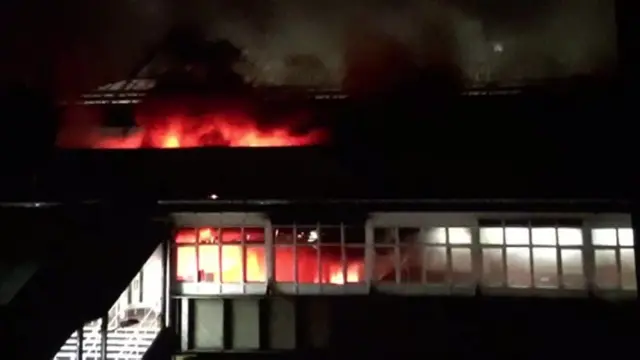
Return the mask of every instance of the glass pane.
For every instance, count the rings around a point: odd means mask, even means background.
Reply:
[[[418,243],[423,242],[421,238],[423,234],[419,228],[398,228],[399,244],[414,244]]]
[[[597,286],[603,288],[616,288],[618,285],[618,274],[615,250],[603,249],[595,249],[596,282]]]
[[[256,227],[254,228],[244,228],[244,232],[245,242],[250,244],[255,243],[259,243],[264,244],[265,242],[265,229],[260,227]]]
[[[194,246],[180,246],[176,248],[177,268],[177,280],[185,282],[197,282],[197,273],[196,252]]]
[[[531,287],[531,278],[530,255],[528,248],[507,248],[507,277],[508,285],[512,287]]]
[[[297,244],[306,244],[327,243],[331,243],[340,244],[340,232],[338,228],[332,227],[322,227],[318,228],[318,226],[300,226],[295,229],[296,231],[296,238],[295,240]]]
[[[472,284],[474,281],[472,268],[471,251],[470,249],[462,248],[451,248],[452,274],[452,284]]]
[[[319,260],[322,253],[317,246],[310,245],[298,245],[296,248],[297,280],[300,283],[319,283],[320,281],[322,269]]]
[[[585,280],[583,271],[582,250],[570,249],[561,249],[561,255],[563,278],[564,287],[571,289],[579,289],[584,288]]]
[[[200,245],[199,248],[199,266],[200,280],[204,282],[220,282],[219,249],[218,245]]]
[[[242,245],[232,245],[226,244],[222,246],[222,282],[227,283],[239,283],[243,281],[243,254]]]
[[[558,287],[558,276],[557,257],[556,248],[533,248],[534,275],[535,287]]]
[[[294,282],[294,246],[279,246],[275,245],[274,248],[274,262],[275,282]]]
[[[593,245],[604,246],[616,246],[617,242],[616,229],[611,228],[609,229],[592,229],[592,239]]]
[[[448,228],[449,234],[449,244],[471,244],[471,232],[469,228],[459,227]]]
[[[374,242],[377,244],[384,244],[391,245],[396,243],[396,239],[397,229],[395,228],[374,228]]]
[[[505,227],[506,245],[529,245],[529,228],[525,227]]]
[[[265,282],[267,277],[266,272],[265,247],[257,245],[255,246],[246,246],[246,281],[249,282]]]
[[[191,244],[195,243],[196,237],[196,229],[181,229],[179,230],[178,230],[175,236],[175,242],[178,244]]]
[[[480,241],[482,244],[495,245],[499,245],[503,244],[503,233],[504,231],[502,227],[492,227],[488,228],[480,228]]]
[[[535,245],[556,245],[556,228],[531,228],[532,243]]]
[[[340,245],[332,245],[334,244],[326,246],[324,245],[320,247],[320,263],[318,277],[320,283],[331,284],[344,284],[344,276],[343,272],[344,268],[342,262],[342,249]]]
[[[423,246],[419,245],[407,245],[400,248],[400,261],[401,265],[400,274],[400,279],[401,283],[421,283],[422,281],[423,268],[422,264],[423,252]]]
[[[618,235],[619,245],[622,246],[634,246],[634,233],[632,228],[622,228],[618,229]]]
[[[634,249],[620,249],[621,273],[621,284],[623,289],[628,290],[635,290],[637,287],[636,274]]]
[[[365,245],[365,226],[344,226],[344,243],[351,245]]]
[[[364,276],[365,270],[364,262],[365,254],[365,246],[350,246],[345,249],[345,253],[347,261],[346,268],[346,283],[359,283],[364,282],[365,278]]]
[[[424,264],[425,278],[427,283],[444,283],[447,278],[446,274],[447,270],[447,262],[446,247],[442,246],[430,246],[425,248],[424,257]]]
[[[578,246],[583,244],[582,229],[578,228],[558,228],[558,240],[560,246]]]
[[[395,270],[397,259],[394,246],[375,246],[375,252],[373,274],[373,281],[391,281],[395,282]]]
[[[447,233],[446,232],[446,228],[430,228],[426,233],[426,242],[429,244],[446,244]]]
[[[502,286],[504,283],[504,272],[502,254],[502,249],[483,249],[483,284],[490,286]]]
[[[293,227],[280,227],[275,229],[274,230],[274,236],[273,238],[274,244],[287,244],[291,245],[295,243],[296,237],[294,236],[294,232],[297,234],[297,231],[294,230]]]

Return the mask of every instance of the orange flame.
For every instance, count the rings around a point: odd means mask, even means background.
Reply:
[[[100,125],[102,115],[94,116],[92,120],[76,118],[87,113],[71,112],[58,137],[58,146],[65,148],[125,149],[150,148],[188,148],[221,146],[226,147],[283,147],[312,145],[322,143],[326,134],[322,129],[315,129],[302,133],[297,133],[290,127],[291,122],[265,126],[260,126],[261,121],[250,116],[245,111],[237,111],[227,106],[223,107],[185,100],[177,106],[169,105],[181,100],[175,99],[162,102],[153,102],[136,110],[135,122],[138,128],[125,133],[107,134]]]

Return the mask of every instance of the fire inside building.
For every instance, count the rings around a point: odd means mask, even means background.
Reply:
[[[130,80],[109,84],[85,96],[65,112],[66,119],[84,126],[69,127],[63,120],[57,141],[60,149],[38,172],[28,199],[16,190],[1,206],[6,234],[22,234],[30,241],[17,240],[11,254],[29,254],[7,261],[7,281],[2,284],[3,359],[105,360],[223,358],[246,356],[349,358],[357,356],[542,358],[571,356],[623,356],[636,353],[637,321],[638,247],[634,230],[640,220],[635,196],[636,178],[617,147],[592,146],[607,130],[581,124],[580,134],[540,118],[553,111],[570,119],[605,114],[614,96],[527,97],[518,89],[498,90],[499,96],[456,96],[450,108],[432,101],[427,105],[415,94],[383,111],[379,100],[362,102],[334,92],[266,92],[274,98],[289,98],[332,114],[331,132],[312,121],[300,128],[308,113],[254,93],[271,112],[255,111],[244,101],[208,112],[211,102],[165,90],[181,88],[180,76],[166,76],[162,87],[139,69]],[[460,122],[482,116],[486,122]],[[425,125],[423,117],[440,119]],[[333,146],[301,146],[323,144],[330,139]]]

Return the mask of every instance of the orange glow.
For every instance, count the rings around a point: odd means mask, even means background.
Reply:
[[[136,108],[135,115],[136,128],[125,133],[106,133],[101,126],[105,116],[93,112],[94,117],[90,120],[85,117],[88,112],[68,111],[58,138],[58,147],[69,148],[118,149],[161,148],[166,149],[177,148],[222,147],[284,147],[312,145],[322,143],[326,137],[325,131],[316,128],[299,134],[291,126],[301,122],[299,116],[285,116],[284,122],[280,120],[265,126],[263,119],[250,115],[245,111],[239,111],[228,105],[209,104],[200,100],[195,101],[183,98],[163,101],[151,101]]]
[[[199,243],[211,243],[218,242],[218,237],[220,236],[223,243],[241,243],[241,237],[244,233],[245,242],[255,242],[264,243],[264,228],[244,228],[243,230],[236,228],[226,228],[222,229],[214,228],[198,228],[198,237]],[[196,229],[183,229],[178,231],[175,237],[175,242],[179,244],[194,244],[196,241]]]
[[[266,282],[264,228],[245,228],[244,232],[236,228],[215,229],[209,228],[202,228],[198,230],[199,247],[196,252],[196,229],[181,230],[176,234],[177,252],[177,277],[179,281],[194,282],[198,280],[206,282],[239,283],[243,281],[243,270],[246,282]],[[358,283],[364,279],[364,249],[352,249],[344,254],[345,267],[343,272],[341,248],[334,246],[319,247],[308,245],[290,246],[274,246],[275,268],[275,281],[282,282],[319,283],[341,285],[347,283]],[[245,235],[246,246],[239,245],[241,233]],[[217,234],[221,234],[222,245],[218,245]],[[243,258],[245,263],[243,269]]]

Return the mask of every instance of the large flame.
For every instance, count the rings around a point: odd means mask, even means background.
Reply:
[[[325,138],[326,133],[319,128],[303,132],[296,132],[292,125],[297,125],[302,120],[298,114],[287,116],[283,119],[270,120],[270,125],[262,125],[263,120],[228,105],[222,106],[218,103],[206,103],[181,99],[166,100],[155,101],[137,108],[135,112],[136,127],[126,132],[107,133],[101,125],[105,116],[93,111],[93,117],[87,118],[87,110],[75,110],[68,113],[58,138],[58,146],[65,148],[126,149],[149,148],[241,147],[282,147],[320,144]]]

